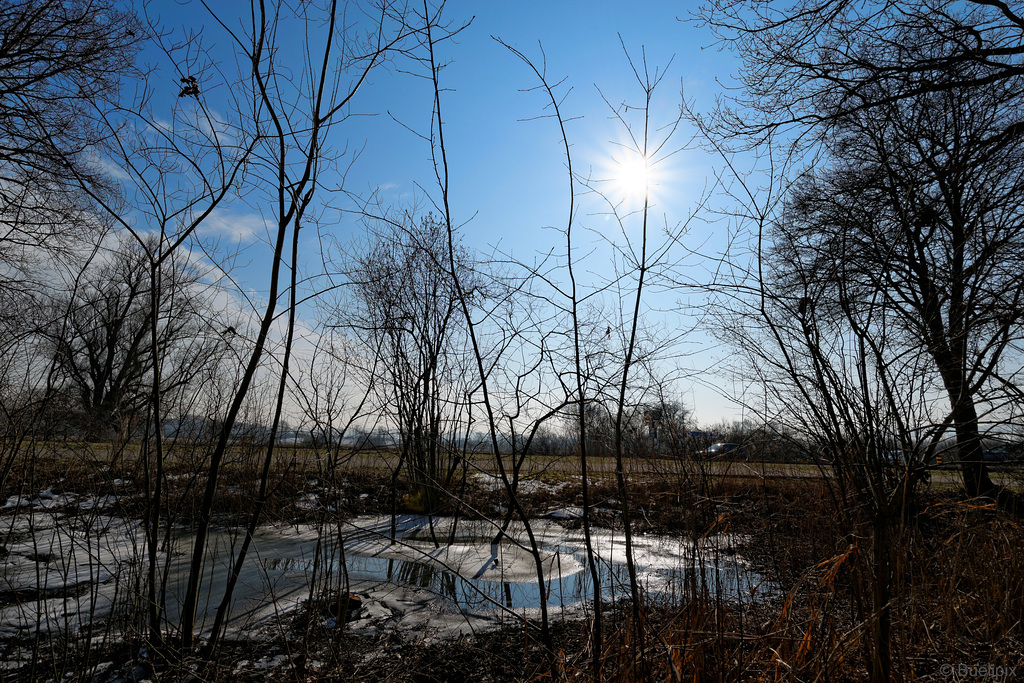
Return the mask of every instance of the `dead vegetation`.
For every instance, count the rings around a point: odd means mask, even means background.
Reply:
[[[603,680],[815,680],[862,680],[865,674],[863,601],[872,566],[865,525],[855,509],[835,509],[823,480],[717,477],[703,493],[665,477],[632,482],[630,493],[636,532],[667,534],[699,539],[725,532],[741,539],[740,555],[779,587],[772,598],[737,605],[691,582],[670,599],[650,597],[643,606],[643,652],[627,603],[605,605],[605,638],[600,669]],[[74,636],[57,648],[52,643],[4,642],[4,653],[36,649],[40,663],[53,656],[64,658],[60,666],[4,671],[3,680],[46,679],[45,673],[113,661],[94,680],[127,680],[127,671],[172,681],[188,672],[202,680],[361,680],[422,681],[592,680],[589,620],[552,623],[553,652],[545,650],[533,623],[449,641],[425,642],[410,634],[357,635],[318,619],[304,622],[301,609],[269,640],[227,642],[212,662],[185,656],[159,659],[143,633],[108,642],[103,652],[86,652]],[[1024,533],[1017,521],[984,500],[965,500],[959,492],[939,488],[923,490],[898,527],[889,547],[892,568],[893,668],[902,680],[941,680],[941,665],[958,662],[1012,666],[1024,656],[1020,621],[1024,611]],[[292,462],[275,473],[276,490],[266,518],[297,523],[325,513],[344,517],[389,510],[390,479],[368,470],[347,472],[328,487],[312,469]],[[3,499],[33,492],[117,497],[116,515],[135,516],[145,483],[125,458],[98,466],[60,457],[37,459],[21,480],[10,480]],[[215,512],[219,524],[243,518],[251,502],[250,475],[242,457],[223,475]],[[490,514],[507,504],[507,492],[470,479],[444,507],[470,516]],[[522,507],[533,515],[580,501],[579,482],[554,481],[521,494]],[[613,479],[597,479],[590,489],[597,524],[619,525],[617,487]],[[170,470],[168,496],[185,522],[195,496],[195,477],[182,467]],[[36,599],[11,593],[8,599]],[[19,513],[11,506],[3,518]]]

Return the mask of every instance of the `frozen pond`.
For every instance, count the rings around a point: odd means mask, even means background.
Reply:
[[[277,620],[311,596],[311,587],[342,589],[346,578],[349,590],[363,598],[363,608],[349,627],[368,634],[387,627],[437,635],[464,633],[526,616],[538,616],[542,592],[537,579],[537,563],[522,525],[513,523],[500,543],[491,544],[497,530],[494,522],[403,516],[396,520],[396,539],[392,542],[390,517],[364,517],[319,530],[311,526],[263,527],[258,531],[234,595],[228,631],[251,634],[277,632]],[[117,627],[131,609],[145,613],[141,587],[146,557],[143,531],[138,523],[101,515],[99,508],[72,516],[45,509],[9,511],[0,518],[7,541],[0,562],[0,638],[30,635],[36,631],[78,631],[88,621],[109,621]],[[711,536],[700,543],[643,535],[633,540],[639,582],[649,596],[667,598],[704,589],[733,601],[758,600],[772,590],[731,551],[732,538]],[[582,533],[560,524],[571,512],[533,521],[549,614],[568,618],[585,611],[594,591]],[[213,530],[203,573],[203,598],[197,623],[209,629],[226,583],[227,569],[240,541],[237,530]],[[592,536],[604,598],[613,599],[629,596],[622,532],[595,530]],[[166,570],[166,620],[172,627],[179,619],[179,600],[185,593],[192,538],[180,531],[158,557],[161,571]]]
[[[507,529],[511,539],[491,544],[497,530],[493,522],[459,521],[451,535],[452,519],[433,519],[433,535],[426,517],[408,516],[398,519],[398,543],[390,544],[389,518],[365,518],[353,522],[346,547],[346,558],[350,579],[358,583],[384,581],[429,590],[455,610],[474,611],[502,608],[520,610],[540,607],[541,599],[536,560],[529,550],[528,537],[520,523]],[[657,536],[634,537],[634,556],[640,584],[649,595],[669,597],[685,588],[689,579],[732,600],[749,600],[765,589],[760,577],[746,568],[727,548],[731,540],[713,536],[701,549],[685,541]],[[592,575],[587,564],[585,542],[582,531],[571,531],[550,520],[535,520],[533,526],[544,575],[544,590],[549,608],[568,607],[593,597]],[[601,528],[592,532],[602,592],[607,600],[629,595],[624,535]]]

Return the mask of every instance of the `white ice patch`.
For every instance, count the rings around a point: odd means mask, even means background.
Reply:
[[[385,537],[367,539],[347,547],[346,552],[350,554],[391,560],[415,562],[458,575],[465,579],[509,583],[531,582],[537,580],[537,564],[534,556],[527,548],[507,543],[446,544],[435,548],[431,543],[415,540],[400,540],[393,544]],[[538,551],[545,576],[559,579],[582,571],[583,566],[572,556],[545,550]]]
[[[583,531],[571,530],[550,519],[534,519],[529,526],[538,549],[532,552],[527,527],[515,520],[502,529],[500,520],[471,520],[405,515],[392,521],[389,516],[365,516],[338,527],[291,526],[263,527],[257,531],[234,593],[228,632],[256,636],[278,632],[278,621],[311,596],[310,581],[317,578],[315,597],[326,585],[337,586],[344,565],[347,590],[363,597],[362,608],[346,627],[363,634],[394,628],[411,635],[445,637],[470,632],[526,616],[536,617],[543,594],[550,612],[567,618],[583,610],[593,594]],[[142,524],[97,513],[107,501],[95,498],[91,514],[64,515],[65,507],[17,509],[2,516],[8,554],[0,564],[0,591],[7,592],[6,606],[0,608],[0,638],[41,631],[76,632],[90,619],[103,620],[117,613],[114,604],[140,604],[146,597],[134,593],[145,581],[148,556]],[[708,537],[695,544],[682,540],[644,535],[633,539],[633,555],[642,585],[649,590],[667,590],[687,572],[697,572],[699,585],[725,586],[729,595],[747,595],[762,579],[748,574],[733,555],[728,537]],[[241,543],[241,531],[211,530],[204,567],[198,633],[209,628],[226,585],[227,570]],[[167,570],[167,621],[176,625],[188,576],[194,538],[188,531],[175,529],[167,552],[158,553],[159,571]],[[621,531],[594,529],[589,540],[602,574],[603,593],[613,598],[622,594],[626,545]],[[544,578],[544,587],[537,586],[538,556]],[[57,494],[33,500],[57,501]]]
[[[532,494],[541,491],[557,492],[563,489],[568,484],[564,483],[551,485],[539,480],[525,479],[527,480],[520,480],[517,485],[517,492],[520,494]],[[483,488],[489,491],[503,490],[507,488],[501,477],[497,475],[493,475],[485,473],[473,474],[471,478],[478,482]]]
[[[315,493],[303,493],[294,504],[297,509],[309,511],[321,508],[319,496]]]

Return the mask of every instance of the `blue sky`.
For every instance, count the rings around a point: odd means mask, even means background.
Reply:
[[[627,133],[606,102],[642,105],[642,94],[622,46],[639,66],[645,56],[649,70],[666,73],[652,103],[652,123],[655,129],[675,121],[683,96],[698,110],[708,110],[737,67],[731,56],[711,46],[714,37],[687,19],[689,4],[676,2],[478,2],[451,0],[444,9],[452,25],[470,24],[455,40],[441,46],[444,123],[451,174],[452,219],[460,226],[465,243],[486,254],[498,250],[527,263],[548,250],[564,249],[564,239],[549,227],[564,228],[568,210],[568,186],[563,149],[556,122],[543,116],[547,102],[542,92],[523,92],[538,85],[536,77],[521,60],[491,37],[499,38],[545,67],[550,81],[561,82],[563,116],[574,118],[567,126],[577,173],[611,181],[594,185],[616,201],[638,202],[616,179]],[[376,192],[390,209],[425,208],[438,195],[427,144],[403,126],[427,132],[433,97],[428,83],[402,72],[411,65],[398,61],[374,73],[352,103],[352,116],[335,129],[334,149],[361,150],[349,169],[344,189],[364,197]],[[694,131],[684,122],[665,149],[675,152],[652,173],[653,224],[674,226],[687,220],[711,181],[713,159],[688,142]],[[680,382],[676,389],[704,423],[741,417],[712,387],[735,390],[705,371],[727,352],[700,334],[692,334],[687,351],[698,353],[677,363],[684,372],[697,378]],[[607,204],[591,194],[579,199],[580,254],[591,253],[583,265],[592,286],[597,286],[610,275],[611,244],[638,236],[636,220],[627,221],[624,233],[606,214]],[[237,277],[255,292],[265,287],[264,249],[249,237],[260,218],[236,206],[232,213],[221,213],[213,224],[225,238],[252,242],[239,262],[243,267]],[[712,253],[724,247],[715,241],[715,226],[693,220],[683,247]],[[341,243],[357,238],[362,229],[358,216],[346,212],[322,228]],[[688,317],[647,311],[648,322],[674,328],[690,325]],[[698,257],[675,254],[688,268],[687,276],[700,282],[704,266]],[[672,309],[678,296],[667,293],[649,298],[651,308]],[[168,5],[162,16],[165,24],[197,18]],[[317,239],[309,232],[306,245],[315,268]],[[227,13],[231,2],[217,8]]]
[[[616,105],[623,101],[639,104],[641,94],[623,51],[622,43],[636,59],[644,49],[650,67],[669,70],[654,100],[654,123],[664,126],[677,116],[681,91],[699,107],[707,105],[721,89],[715,77],[727,79],[731,61],[719,51],[700,49],[710,38],[693,25],[679,21],[681,3],[623,3],[451,2],[445,6],[453,23],[473,22],[454,42],[444,46],[440,59],[450,64],[442,72],[447,145],[452,172],[452,192],[457,221],[477,217],[465,228],[466,237],[479,247],[499,242],[518,253],[536,248],[537,227],[565,224],[568,186],[558,129],[551,119],[530,120],[545,113],[546,100],[541,92],[521,92],[538,84],[527,66],[490,36],[496,36],[538,62],[546,55],[548,77],[554,82],[564,79],[563,115],[576,118],[568,127],[577,171],[609,178],[622,151],[614,144],[625,136],[600,94]],[[421,131],[430,113],[430,92],[407,75],[379,72],[355,109],[378,114],[373,119],[356,122],[367,147],[351,173],[349,188],[360,192],[383,186],[394,202],[410,202],[417,182],[430,184],[429,148],[395,123],[387,113]],[[658,180],[658,212],[679,220],[703,187],[706,160],[701,152],[685,152],[672,159],[671,167]],[[677,145],[683,145],[690,131],[683,127],[676,136]]]

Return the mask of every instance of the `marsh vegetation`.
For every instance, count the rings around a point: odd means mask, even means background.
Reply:
[[[710,2],[692,19],[739,57],[739,87],[706,112],[676,92],[642,46],[622,46],[633,95],[600,99],[620,138],[607,179],[583,167],[571,89],[545,55],[496,39],[492,45],[523,78],[536,109],[527,123],[559,149],[564,204],[532,253],[482,249],[472,207],[451,186],[465,172],[450,153],[454,102],[446,69],[473,28],[442,3],[254,3],[242,13],[193,2],[168,21],[157,2],[8,0],[0,19],[0,680],[748,680],[940,680],[950,665],[1013,666],[1023,658],[1024,564],[1020,470],[1024,283],[1024,18],[1000,0],[970,0],[937,13],[929,2]],[[351,190],[358,150],[347,142],[375,78],[387,76],[423,98],[417,115],[391,117],[431,163],[414,199]],[[740,377],[741,422],[699,426],[682,397],[693,380],[720,387]],[[661,215],[656,199],[676,190],[669,161],[698,150],[716,160],[685,218]],[[715,367],[688,367],[696,346],[723,348]],[[694,242],[696,224],[713,225],[720,241]]]

